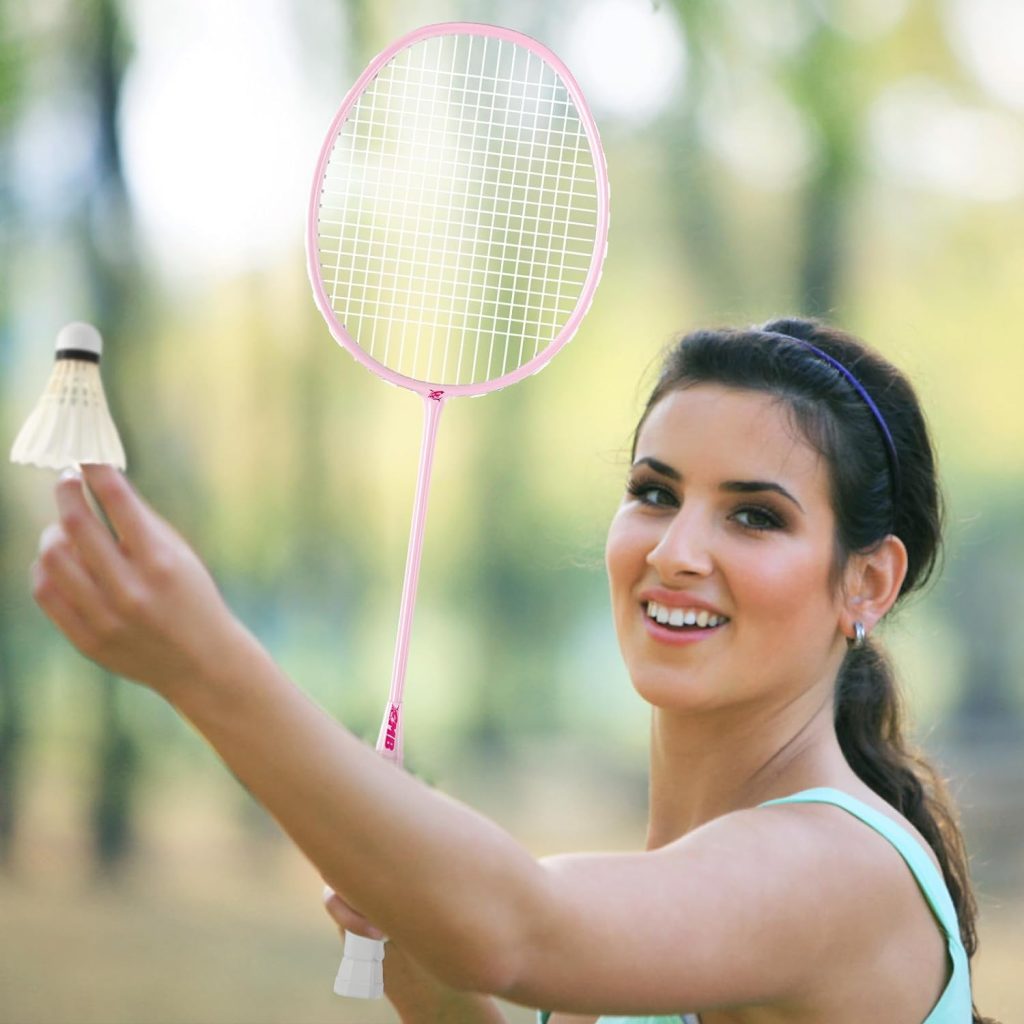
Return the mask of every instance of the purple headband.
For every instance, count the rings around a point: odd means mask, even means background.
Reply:
[[[824,351],[803,339],[786,334],[778,333],[778,336],[798,343],[811,350],[839,371],[855,389],[870,409],[882,433],[885,442],[892,478],[894,503],[899,492],[899,464],[895,444],[890,431],[880,410],[863,386],[850,370],[837,360]]]

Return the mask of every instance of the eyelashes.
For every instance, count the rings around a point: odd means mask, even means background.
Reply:
[[[786,528],[786,520],[769,506],[746,502],[739,505],[732,511],[731,516],[745,529],[755,532],[763,532]],[[627,482],[626,492],[642,505],[651,508],[671,508],[678,506],[678,499],[672,490],[661,483],[652,480],[637,479]],[[658,500],[661,496],[669,500]],[[651,495],[658,495],[652,499]]]
[[[652,492],[669,496],[675,502],[675,495],[667,488],[656,483],[642,480],[637,481],[632,480],[627,483],[627,492],[643,504],[657,507],[662,503],[648,500],[644,497]]]

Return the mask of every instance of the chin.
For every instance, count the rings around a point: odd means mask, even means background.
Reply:
[[[683,669],[663,667],[656,668],[646,665],[635,671],[630,670],[630,677],[635,691],[647,704],[669,711],[680,711],[704,709],[720,704],[723,693],[722,685],[716,685],[715,676],[706,671],[696,675]]]

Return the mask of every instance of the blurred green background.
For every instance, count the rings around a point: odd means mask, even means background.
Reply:
[[[638,847],[644,838],[647,714],[618,660],[602,566],[603,535],[622,488],[629,435],[661,348],[677,330],[797,312],[823,315],[862,335],[912,375],[931,419],[949,500],[948,551],[943,578],[884,630],[903,672],[918,738],[947,774],[960,802],[982,916],[974,987],[981,1012],[1024,1020],[1024,629],[1024,412],[1020,395],[1024,369],[1024,6],[1017,0],[409,0],[38,0],[0,4],[0,435],[11,440],[48,379],[56,330],[72,318],[94,321],[106,335],[105,382],[138,488],[197,546],[240,615],[302,686],[372,744],[386,697],[421,428],[421,401],[366,374],[331,339],[310,299],[302,241],[310,178],[331,114],[365,62],[398,34],[434,20],[496,21],[536,36],[564,58],[590,99],[604,136],[612,183],[612,230],[603,284],[576,340],[540,375],[479,402],[451,402],[441,425],[409,674],[406,747],[409,768],[497,819],[535,851]],[[52,474],[1,465],[0,481],[0,1020],[4,1024],[306,1024],[395,1020],[386,1006],[341,1002],[329,992],[341,945],[322,910],[318,877],[187,727],[152,694],[107,677],[57,636],[30,599],[27,575],[41,529],[52,516]]]

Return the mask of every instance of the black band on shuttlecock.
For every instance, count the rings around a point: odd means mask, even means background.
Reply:
[[[63,349],[56,352],[55,360],[61,360],[65,359],[89,362],[98,364],[100,360],[99,354],[85,349]]]

